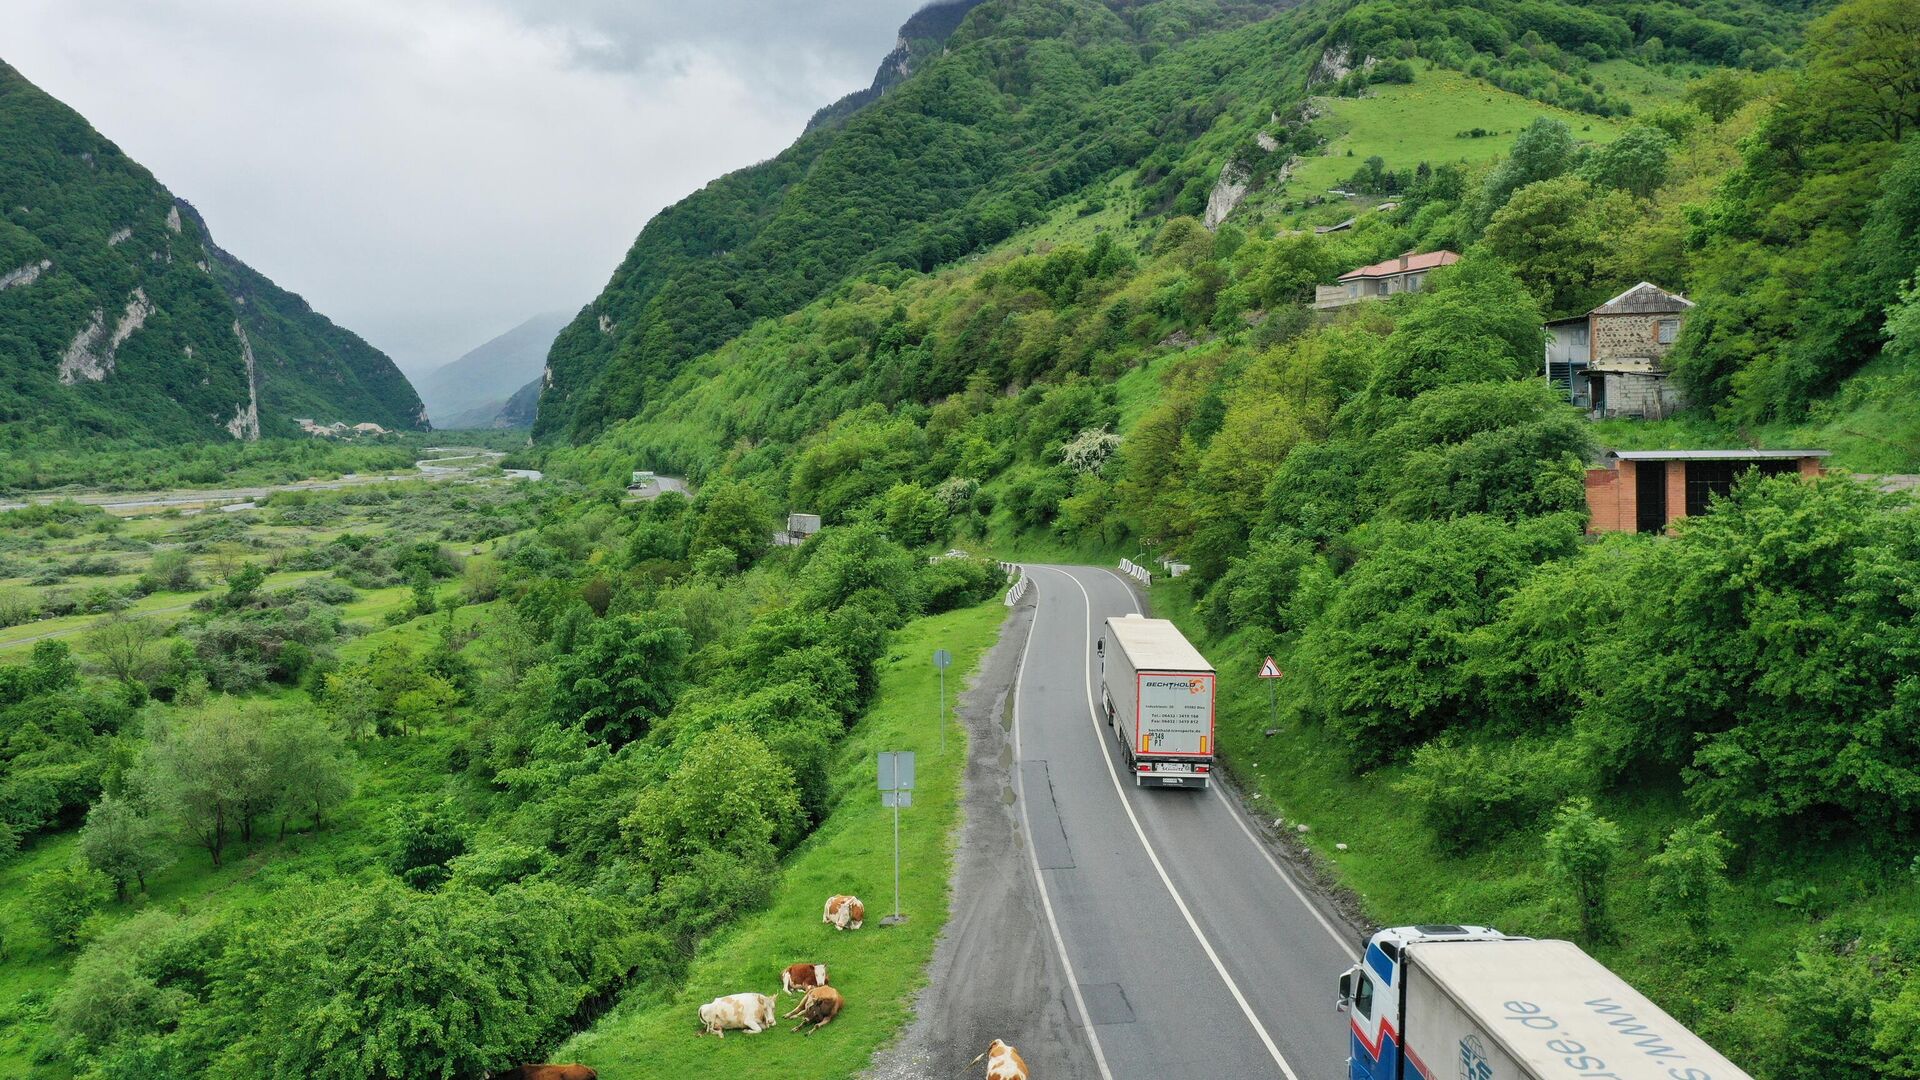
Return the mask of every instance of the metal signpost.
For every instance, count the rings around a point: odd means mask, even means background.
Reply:
[[[1257,677],[1267,681],[1270,689],[1270,704],[1273,723],[1277,725],[1278,720],[1277,703],[1277,681],[1283,677],[1283,673],[1278,667],[1272,656],[1268,655],[1261,667]]]
[[[944,673],[951,663],[952,656],[949,650],[939,649],[933,653],[933,664],[939,670],[940,688],[938,721],[940,736],[940,748],[943,755],[945,748],[945,730],[946,726],[944,696]]]
[[[899,857],[899,812],[901,807],[911,805],[911,796],[915,780],[915,756],[913,752],[879,752],[877,774],[883,807],[893,808],[894,844],[894,898],[893,913],[879,920],[881,926],[895,926],[907,921],[907,917],[900,913]]]

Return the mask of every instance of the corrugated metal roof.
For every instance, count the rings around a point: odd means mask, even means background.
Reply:
[[[1394,274],[1432,269],[1457,262],[1460,256],[1454,252],[1444,250],[1421,254],[1410,254],[1356,269],[1340,276],[1338,280],[1345,281],[1364,278],[1389,276]]]
[[[1830,457],[1830,450],[1802,449],[1774,450],[1748,449],[1699,449],[1695,450],[1663,450],[1609,451],[1606,457],[1623,460],[1768,460]]]
[[[1694,306],[1692,302],[1679,295],[1660,288],[1644,280],[1592,310],[1589,315],[1645,314],[1681,313]]]

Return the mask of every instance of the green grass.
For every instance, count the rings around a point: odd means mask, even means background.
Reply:
[[[1413,83],[1377,85],[1363,98],[1317,98],[1328,114],[1317,122],[1330,138],[1320,155],[1301,160],[1283,190],[1268,198],[1319,196],[1348,178],[1371,156],[1379,155],[1390,170],[1412,169],[1422,162],[1480,164],[1507,153],[1517,133],[1538,117],[1551,117],[1569,123],[1578,139],[1599,143],[1610,142],[1625,129],[1613,120],[1577,113],[1534,101],[1454,71],[1438,68],[1419,71]],[[1477,128],[1498,133],[1489,137],[1467,138],[1456,134]]]
[[[900,1030],[946,917],[952,834],[958,822],[958,785],[967,749],[959,727],[951,729],[942,756],[933,722],[938,680],[929,655],[942,646],[955,654],[950,676],[972,672],[995,640],[1006,610],[995,600],[974,608],[915,621],[896,636],[881,675],[879,698],[839,750],[834,808],[812,837],[789,858],[771,907],[707,941],[678,993],[623,1003],[591,1029],[553,1051],[552,1060],[586,1062],[608,1080],[658,1076],[725,1077],[734,1080],[822,1080],[853,1075]],[[778,994],[780,969],[793,962],[828,963],[832,984],[846,996],[846,1012],[818,1035],[803,1038],[785,1030],[750,1036],[736,1031],[723,1040],[697,1037],[697,1006],[719,995],[751,991]],[[884,750],[916,750],[919,769],[913,807],[901,811],[902,909],[910,918],[903,927],[881,928],[878,920],[892,908],[892,817],[880,808],[874,788],[874,753]],[[867,907],[865,928],[839,933],[820,921],[825,898],[843,891],[860,895]],[[949,703],[965,679],[948,678]]]

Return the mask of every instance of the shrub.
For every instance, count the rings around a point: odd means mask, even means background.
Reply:
[[[1006,583],[1006,575],[994,561],[977,558],[948,557],[934,560],[919,572],[917,584],[927,615],[971,606],[996,594]]]
[[[43,872],[35,878],[28,892],[27,902],[29,910],[56,945],[71,948],[79,942],[82,928],[88,919],[104,906],[112,892],[112,883],[106,875],[82,863],[75,862],[65,867]]]
[[[1608,876],[1622,846],[1622,838],[1617,825],[1595,813],[1592,799],[1582,796],[1567,800],[1555,813],[1552,826],[1544,833],[1544,847],[1557,876],[1567,885],[1572,895],[1583,935],[1589,940],[1604,940],[1612,934],[1607,902]]]
[[[1587,783],[1587,771],[1576,744],[1569,740],[1536,739],[1486,744],[1437,741],[1415,750],[1410,771],[1394,788],[1408,799],[1441,848],[1456,854],[1516,829],[1528,827]]]

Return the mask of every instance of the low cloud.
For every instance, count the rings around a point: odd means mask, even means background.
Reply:
[[[865,83],[917,0],[768,5],[726,0],[696,5],[608,0],[88,0],[9,0],[4,60],[79,111],[175,192],[201,207],[221,244],[418,372],[442,363],[538,311],[576,308],[593,298],[648,217],[722,173],[770,157],[797,136],[812,110]]]

